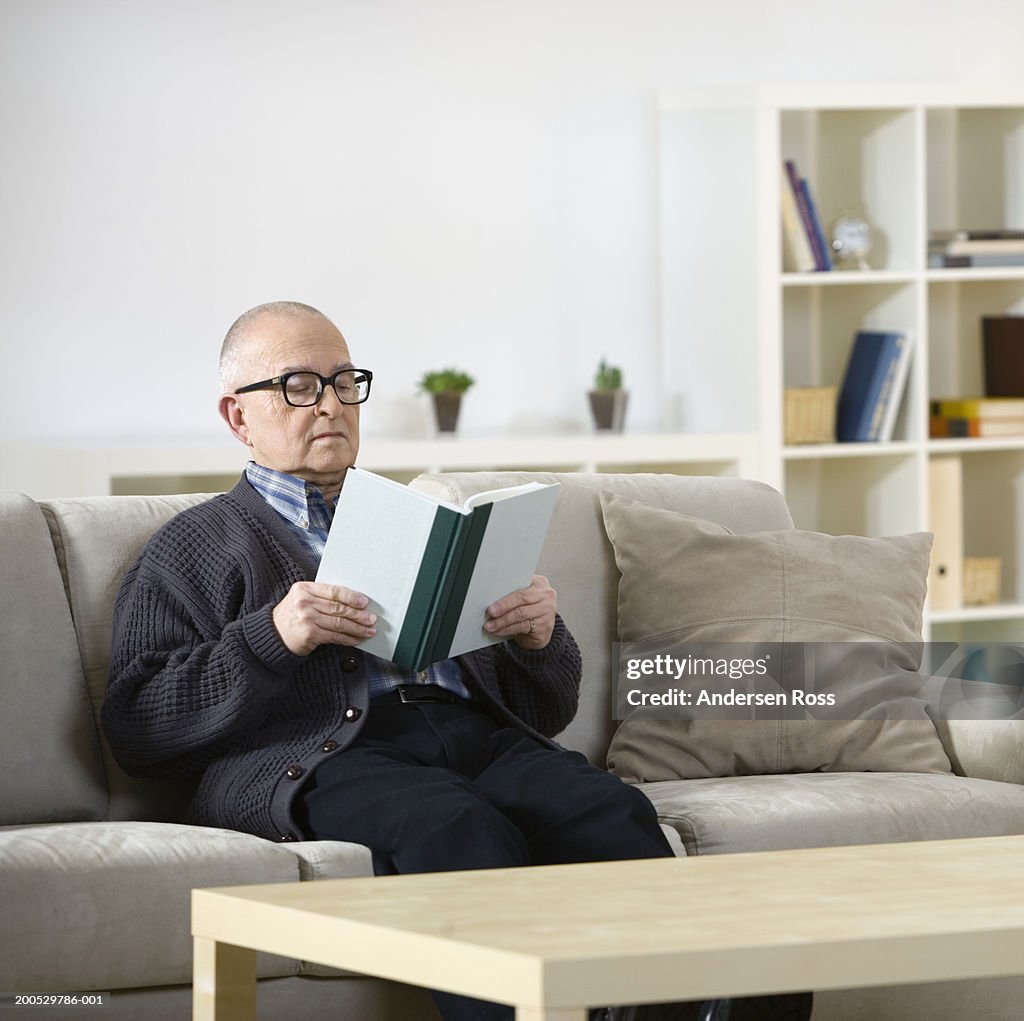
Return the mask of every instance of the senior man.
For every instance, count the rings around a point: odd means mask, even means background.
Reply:
[[[197,779],[189,816],[192,822],[247,831],[272,840],[329,839],[359,842],[371,848],[376,873],[402,873],[661,856],[671,853],[649,801],[639,792],[551,740],[575,715],[580,677],[580,651],[557,611],[555,592],[543,576],[490,606],[481,626],[506,641],[414,673],[360,651],[359,643],[374,634],[376,620],[363,593],[314,581],[336,498],[358,453],[360,407],[369,395],[373,373],[354,364],[344,337],[324,314],[299,302],[276,302],[247,311],[232,325],[222,345],[220,415],[252,456],[235,489],[178,515],[155,534],[125,578],[115,604],[112,659],[102,721],[118,761],[130,775]],[[446,1020],[511,1018],[509,1007],[435,993]]]

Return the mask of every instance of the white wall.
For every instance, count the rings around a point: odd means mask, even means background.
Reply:
[[[715,3],[657,0],[190,0],[0,0],[0,345],[4,386],[0,409],[0,442],[217,434],[215,364],[220,339],[237,312],[262,301],[286,297],[309,301],[330,314],[348,338],[356,360],[377,371],[377,387],[363,419],[366,432],[390,433],[424,428],[426,407],[412,395],[420,372],[452,362],[479,376],[460,427],[469,433],[587,427],[583,394],[602,353],[623,363],[631,392],[630,428],[657,425],[655,99],[658,91],[723,81],[957,81],[1019,78],[1024,3],[1007,0],[719,0]]]

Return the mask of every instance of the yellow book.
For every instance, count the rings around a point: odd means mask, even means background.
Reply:
[[[936,417],[965,419],[980,418],[1024,417],[1024,397],[975,397],[971,398],[958,398],[936,399],[931,401],[931,416]]]

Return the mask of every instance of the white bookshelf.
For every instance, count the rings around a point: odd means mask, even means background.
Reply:
[[[752,433],[704,435],[665,434],[578,434],[518,436],[459,436],[413,439],[366,436],[361,441],[359,466],[405,481],[427,471],[524,470],[611,472],[639,471],[746,477],[760,477],[760,439]],[[236,482],[246,463],[246,448],[227,437],[224,441],[166,443],[117,440],[74,447],[25,445],[0,447],[0,488],[22,491],[36,499],[71,496],[223,491]]]
[[[733,408],[733,423],[756,428],[764,443],[763,475],[787,496],[798,526],[834,533],[887,534],[930,528],[929,471],[932,456],[954,452],[963,459],[964,554],[1002,557],[1002,596],[998,605],[927,611],[927,637],[963,640],[970,636],[1012,640],[1024,622],[1024,439],[943,441],[928,439],[928,399],[983,393],[980,318],[985,313],[1024,314],[1024,268],[928,269],[927,240],[932,229],[1024,227],[1024,86],[786,86],[699,90],[663,99],[660,112],[661,302],[667,421],[677,408],[695,407],[687,365],[701,364],[701,407]],[[860,328],[911,331],[915,345],[907,391],[892,443],[784,446],[781,398],[786,387],[839,385],[854,332]],[[792,273],[782,271],[779,176],[786,157],[809,179],[824,225],[848,210],[865,217],[874,230],[868,270]],[[711,334],[724,359],[709,359],[706,340]],[[699,176],[688,166],[700,160]]]

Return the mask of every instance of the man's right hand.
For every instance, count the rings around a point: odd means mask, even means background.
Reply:
[[[322,644],[354,645],[376,634],[376,615],[365,610],[369,601],[365,595],[344,587],[314,582],[302,581],[294,584],[285,597],[273,610],[273,621],[285,645],[294,655],[307,656]]]

